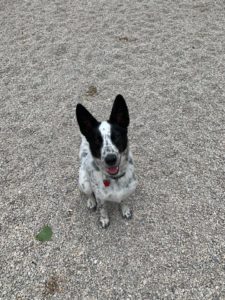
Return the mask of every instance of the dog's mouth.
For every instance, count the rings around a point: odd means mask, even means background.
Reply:
[[[117,166],[113,166],[115,167],[110,167],[106,168],[107,173],[111,175],[116,175],[119,171],[119,167]]]

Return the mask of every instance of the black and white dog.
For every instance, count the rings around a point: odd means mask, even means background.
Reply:
[[[79,189],[88,197],[87,206],[91,209],[96,209],[97,203],[100,209],[100,222],[102,227],[106,227],[110,224],[106,206],[107,201],[117,202],[121,204],[122,216],[128,219],[132,218],[132,212],[130,208],[124,204],[124,200],[135,191],[137,183],[134,173],[133,158],[128,146],[127,130],[129,123],[129,115],[127,106],[125,100],[121,95],[117,95],[113,105],[110,117],[108,121],[98,122],[87,110],[83,105],[77,103],[76,112],[77,119],[82,135],[82,140],[79,154],[81,162],[79,173]]]

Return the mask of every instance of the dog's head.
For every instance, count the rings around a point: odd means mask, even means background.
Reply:
[[[129,116],[128,109],[126,103],[124,99],[121,95],[117,95],[113,105],[110,117],[108,121],[98,122],[87,110],[83,105],[77,103],[76,112],[77,119],[80,129],[81,133],[85,136],[90,146],[90,150],[97,166],[105,173],[109,175],[114,176],[122,172],[125,166],[128,157],[128,145],[127,130],[129,123]]]

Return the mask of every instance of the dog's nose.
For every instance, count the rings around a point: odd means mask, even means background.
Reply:
[[[115,165],[115,164],[117,160],[117,156],[114,154],[109,154],[105,157],[105,161],[107,165],[111,166]]]

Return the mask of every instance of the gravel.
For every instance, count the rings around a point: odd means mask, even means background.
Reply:
[[[224,171],[225,155],[225,91],[224,87],[225,43],[225,1],[188,0],[98,1],[55,0],[43,1],[2,0],[0,4],[0,96],[0,212],[0,298],[9,300],[44,299],[225,299],[225,207],[224,200],[225,188]],[[122,220],[116,205],[110,205],[111,226],[106,230],[101,229],[98,223],[98,215],[87,210],[85,200],[80,197],[77,184],[79,163],[78,156],[80,139],[75,117],[75,105],[81,101],[100,121],[108,117],[114,98],[119,92],[124,96],[129,106],[131,121],[129,132],[131,147],[134,155],[139,183],[136,194],[129,199],[135,213],[131,221]],[[41,243],[34,238],[44,225],[50,225],[54,233],[51,241]]]

